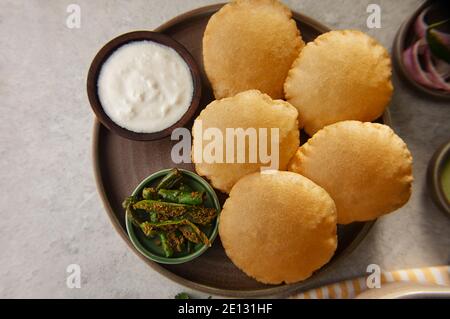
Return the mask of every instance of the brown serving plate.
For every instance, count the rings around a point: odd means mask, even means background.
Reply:
[[[310,280],[294,284],[273,286],[260,283],[243,274],[227,257],[218,237],[213,246],[200,257],[190,262],[179,265],[166,265],[154,263],[143,256],[133,247],[127,235],[125,225],[125,215],[121,205],[122,200],[131,193],[138,183],[153,172],[174,166],[194,171],[193,164],[175,165],[171,160],[171,148],[178,141],[172,141],[168,138],[149,142],[138,142],[122,138],[111,132],[98,122],[95,122],[93,136],[93,159],[97,186],[107,212],[115,228],[131,249],[141,257],[143,261],[155,270],[178,283],[210,294],[239,297],[274,297],[285,296],[294,291],[311,288],[314,283]],[[200,68],[203,94],[196,115],[214,98],[203,69],[202,54],[202,36],[207,23],[212,14],[219,10],[223,4],[218,4],[197,9],[181,15],[160,26],[156,31],[169,35],[182,44],[192,55]],[[338,248],[332,260],[311,278],[316,278],[355,248],[365,236],[374,222],[366,223],[356,223],[338,227]],[[313,40],[322,33],[329,31],[327,27],[301,14],[293,12],[293,16],[301,30],[303,38],[307,41]],[[378,122],[390,124],[388,112]],[[227,196],[218,192],[222,205]],[[302,131],[302,141],[308,139]],[[193,119],[185,126],[191,128]]]
[[[195,60],[186,48],[169,36],[161,33],[149,31],[135,31],[118,36],[102,47],[95,57],[89,69],[87,80],[87,91],[90,104],[99,121],[113,132],[123,137],[134,140],[142,141],[157,140],[169,136],[175,128],[183,127],[192,118],[196,111],[200,101],[202,85],[200,76],[200,72]],[[192,100],[188,109],[181,119],[171,126],[161,131],[153,133],[139,133],[128,130],[118,125],[105,113],[98,96],[97,84],[99,75],[103,64],[116,49],[128,43],[143,40],[155,42],[169,47],[173,49],[182,57],[189,67],[193,81],[194,90]]]

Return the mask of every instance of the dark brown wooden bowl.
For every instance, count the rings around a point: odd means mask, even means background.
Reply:
[[[418,83],[413,79],[412,79],[404,65],[402,56],[404,51],[414,43],[417,39],[414,30],[414,24],[418,16],[424,9],[433,4],[434,0],[428,0],[421,4],[411,16],[402,24],[395,37],[393,48],[393,63],[396,69],[404,80],[413,88],[417,89],[420,92],[435,98],[446,99],[450,99],[450,93],[444,91],[426,87]]]
[[[135,31],[118,36],[106,44],[97,54],[92,62],[88,73],[87,82],[87,92],[90,104],[98,120],[111,131],[124,138],[141,141],[146,141],[157,140],[169,136],[174,129],[185,126],[193,116],[195,114],[200,101],[202,88],[200,73],[199,69],[193,57],[185,47],[167,35],[161,33],[149,31]],[[192,100],[188,109],[181,119],[173,125],[161,131],[152,133],[139,133],[128,130],[115,123],[105,112],[99,100],[97,86],[98,77],[103,64],[114,51],[120,47],[128,43],[143,40],[152,41],[169,47],[173,49],[182,57],[189,67],[192,76],[194,89]]]

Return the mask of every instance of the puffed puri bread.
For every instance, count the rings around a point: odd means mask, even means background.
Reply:
[[[278,170],[287,170],[287,164],[298,148],[300,142],[297,118],[298,114],[296,109],[287,102],[280,100],[273,100],[267,95],[255,90],[249,90],[232,97],[214,101],[207,106],[194,121],[192,132],[193,137],[192,158],[197,173],[208,178],[215,188],[227,193],[231,190],[232,186],[244,175],[258,171],[263,167],[268,167],[272,163],[264,163],[258,155],[258,161],[252,164],[249,160],[249,142],[245,142],[246,150],[245,163],[238,163],[237,158],[238,153],[236,140],[234,138],[235,151],[232,163],[225,161],[225,150],[223,157],[223,161],[219,163],[209,163],[203,155],[207,145],[212,142],[204,138],[205,131],[211,128],[220,130],[224,143],[224,150],[228,147],[226,137],[227,129],[236,129],[241,128],[245,131],[249,128],[257,130],[257,143],[259,144],[261,138],[259,129],[267,128],[267,147],[275,160],[275,153],[269,146],[272,138],[271,129],[279,128],[279,138],[278,143],[279,149],[278,164]]]
[[[289,70],[304,44],[290,10],[277,0],[237,0],[227,4],[211,17],[206,27],[203,39],[203,58],[205,71],[213,89],[216,99],[233,96],[238,93],[246,90],[257,89],[276,99],[284,98],[283,85]]]
[[[387,50],[374,39],[360,31],[344,30],[324,33],[308,44],[303,49],[290,70],[284,86],[287,101],[298,109],[300,126],[311,136],[324,126],[345,120],[355,120],[371,122],[381,116],[390,101],[393,90],[391,79],[391,62]]]
[[[343,121],[326,127],[318,132],[303,145],[299,149],[291,160],[289,166],[289,170],[307,177],[325,189],[335,201],[337,209],[339,224],[347,224],[357,221],[366,221],[371,220],[398,209],[406,203],[410,197],[413,179],[412,172],[412,156],[403,140],[392,131],[388,126],[375,123],[364,123],[357,121]]]
[[[333,201],[326,191],[308,179],[295,173],[278,171],[269,174],[259,172],[248,175],[239,180],[233,187],[221,213],[219,225],[219,232],[222,243],[227,255],[235,265],[248,275],[263,283],[271,284],[292,283],[305,280],[331,259],[337,247],[336,222],[336,208]]]

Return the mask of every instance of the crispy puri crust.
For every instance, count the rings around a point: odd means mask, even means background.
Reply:
[[[214,101],[207,106],[200,114],[194,122],[193,131],[193,142],[192,157],[197,173],[208,178],[215,188],[227,193],[230,191],[232,186],[243,176],[260,170],[262,166],[266,166],[269,164],[257,163],[200,163],[199,159],[195,157],[196,140],[201,138],[196,129],[201,120],[203,132],[208,128],[215,128],[219,129],[225,138],[226,128],[253,128],[257,129],[262,128],[279,128],[279,170],[286,170],[289,160],[295,153],[299,145],[299,134],[297,120],[297,112],[295,108],[285,101],[279,100],[273,100],[267,95],[255,90],[242,92],[233,97]],[[203,141],[202,148],[203,148],[211,141]]]
[[[283,98],[283,85],[289,70],[304,44],[290,10],[278,1],[272,0],[240,0],[231,2],[223,7],[210,18],[203,37],[203,58],[205,71],[214,91],[214,95],[218,99],[231,96],[243,91],[251,89],[257,89],[268,94],[273,98]]]
[[[344,30],[340,31],[332,31],[321,35],[314,41],[307,44],[293,64],[288,74],[284,87],[286,99],[299,110],[300,125],[308,134],[312,135],[325,126],[340,121],[347,120],[372,121],[381,116],[390,101],[393,90],[391,79],[391,61],[387,50],[374,39],[359,31],[353,30]]]
[[[411,194],[412,182],[412,157],[406,145],[388,126],[374,123],[364,123],[357,121],[343,121],[326,127],[318,132],[306,143],[299,149],[289,164],[289,170],[307,177],[325,189],[335,201],[337,208],[339,224],[346,224],[356,221],[364,221],[371,220],[400,208],[407,202]]]
[[[254,173],[241,178],[231,191],[230,196],[225,203],[220,217],[219,230],[221,240],[227,254],[234,264],[248,275],[263,283],[274,284],[298,282],[311,276],[313,272],[328,262],[333,255],[337,246],[336,223],[336,210],[334,202],[325,190],[303,176],[289,172],[278,172],[271,174]]]

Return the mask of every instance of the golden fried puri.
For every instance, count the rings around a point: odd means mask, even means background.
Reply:
[[[381,116],[389,102],[393,91],[391,80],[391,62],[387,50],[371,37],[359,31],[344,30],[346,31],[333,31],[320,35],[315,41],[308,43],[302,51],[290,70],[284,86],[287,101],[298,109],[300,124],[310,136],[317,131],[327,125],[346,120],[372,121]]]
[[[412,173],[412,157],[405,143],[388,126],[374,123],[364,123],[357,121],[343,121],[326,127],[318,132],[306,143],[299,148],[289,165],[289,170],[307,177],[325,189],[336,203],[339,224],[346,224],[356,221],[364,221],[371,220],[395,210],[404,205],[410,197],[413,178]]]
[[[203,38],[203,52],[204,68],[217,99],[233,96],[237,93],[251,89],[257,89],[269,95],[273,98],[283,98],[283,85],[289,70],[304,44],[291,13],[287,7],[275,0],[237,0],[231,2],[223,7],[209,19]]]
[[[192,157],[197,173],[208,178],[215,188],[228,193],[233,185],[244,175],[258,171],[263,167],[272,166],[257,154],[262,150],[261,145],[267,148],[267,154],[274,155],[272,159],[278,159],[278,169],[286,171],[289,160],[295,153],[299,145],[299,135],[297,119],[298,114],[296,109],[287,102],[280,100],[273,100],[267,95],[255,90],[251,90],[240,93],[233,97],[214,101],[207,106],[195,120],[192,131],[193,139]],[[239,162],[238,155],[244,152],[239,152],[240,148],[236,137],[230,136],[230,129],[237,133],[236,129],[242,129],[246,133],[247,129],[256,130],[256,147],[252,153],[257,156],[257,160],[252,163],[250,159],[250,138],[245,136],[245,157],[244,161]],[[211,128],[220,133],[224,145],[223,154],[218,161],[212,162],[203,154],[207,154],[208,144],[212,143],[212,139],[204,134]],[[279,156],[275,156],[275,152],[271,147],[272,137],[279,150]],[[227,149],[234,148],[235,152],[226,159]],[[272,129],[278,129],[278,138],[271,134]],[[262,139],[265,131],[267,140]]]
[[[336,225],[336,208],[333,201],[326,191],[305,177],[291,172],[276,172],[271,174],[263,173],[256,173],[248,175],[239,180],[233,187],[221,213],[219,225],[219,234],[226,253],[235,265],[248,275],[261,282],[270,284],[293,283],[306,279],[331,259],[337,246]]]

